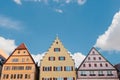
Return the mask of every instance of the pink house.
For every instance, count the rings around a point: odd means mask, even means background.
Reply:
[[[117,71],[110,62],[105,59],[95,48],[92,48],[89,53],[81,64],[78,68],[77,73],[77,80],[120,80],[118,78]]]

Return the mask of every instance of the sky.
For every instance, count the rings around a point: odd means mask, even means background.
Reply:
[[[110,62],[114,65],[120,63],[120,0],[0,0],[0,49],[4,50],[8,55],[10,55],[14,49],[22,43],[25,43],[26,45],[33,57],[36,61],[40,61],[44,55],[47,50],[48,50],[55,39],[57,35],[62,42],[64,46],[75,60],[76,66],[78,66],[85,57],[88,54],[92,47],[94,47]]]

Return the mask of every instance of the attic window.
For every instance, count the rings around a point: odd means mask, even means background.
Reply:
[[[18,51],[18,54],[20,54],[20,51]]]
[[[95,54],[94,50],[92,53]]]
[[[60,48],[54,48],[54,52],[60,52]]]
[[[58,44],[58,42],[55,43]]]

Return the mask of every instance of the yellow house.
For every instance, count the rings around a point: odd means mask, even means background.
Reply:
[[[23,42],[20,46],[18,46],[8,58],[3,66],[2,71],[2,73],[1,80],[35,80],[35,74],[36,70],[35,63],[29,52]]]
[[[72,58],[68,52],[64,47],[61,42],[58,38],[58,36],[55,41],[54,41],[52,45],[49,49],[47,53],[45,55],[41,61],[40,66],[40,80],[76,80],[76,74],[75,69],[74,62]]]

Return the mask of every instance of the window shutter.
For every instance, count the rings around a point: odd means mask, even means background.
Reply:
[[[74,80],[75,80],[74,76],[73,79]]]
[[[73,66],[71,66],[71,70],[73,71]]]
[[[52,71],[52,67],[50,67],[50,71]]]
[[[64,71],[66,71],[66,66],[64,66]]]
[[[55,56],[54,59],[55,61]]]
[[[49,60],[50,62],[50,58],[49,56]]]
[[[54,70],[55,72],[55,68],[54,66]]]
[[[44,68],[43,66],[43,70],[44,72]]]
[[[62,65],[61,67],[61,72],[62,70]]]

